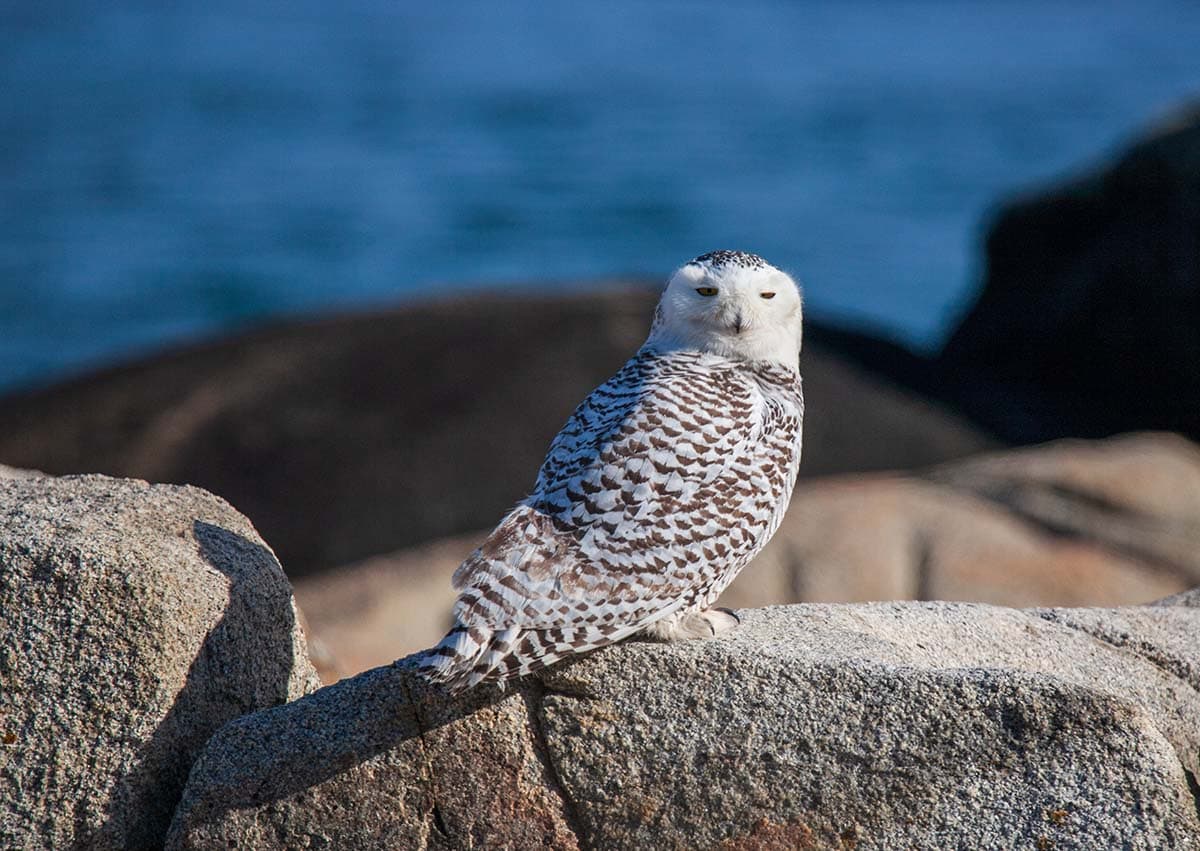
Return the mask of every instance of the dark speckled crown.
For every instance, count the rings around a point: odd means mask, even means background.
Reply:
[[[716,250],[696,257],[691,263],[699,265],[705,265],[711,268],[720,268],[728,266],[736,266],[748,269],[763,269],[768,268],[770,264],[757,255],[747,252],[731,250]]]

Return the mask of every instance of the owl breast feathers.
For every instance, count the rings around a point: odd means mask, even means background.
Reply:
[[[457,570],[452,581],[460,596],[454,610],[455,626],[440,644],[415,658],[418,669],[428,678],[458,690],[486,680],[506,680],[641,631],[665,638],[716,630],[717,620],[697,621],[744,566],[766,543],[780,523],[795,481],[800,457],[803,399],[796,367],[768,360],[743,360],[694,349],[659,351],[648,345],[579,406],[551,445],[532,493],[507,515],[489,537]]]

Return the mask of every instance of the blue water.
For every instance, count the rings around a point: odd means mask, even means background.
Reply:
[[[179,4],[109,0],[103,4],[27,3],[0,13],[0,386],[36,383],[102,362],[285,314],[426,297],[451,289],[638,273],[659,277],[684,259],[717,246],[755,250],[804,279],[811,313],[874,325],[918,346],[935,347],[977,283],[980,221],[996,200],[1101,159],[1200,86],[1200,3],[978,3],[958,2],[485,3],[323,2]]]

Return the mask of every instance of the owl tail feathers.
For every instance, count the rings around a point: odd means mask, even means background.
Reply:
[[[458,694],[488,679],[505,679],[505,664],[521,632],[519,626],[495,632],[482,628],[456,624],[437,645],[406,660],[427,682],[444,685],[451,694]]]

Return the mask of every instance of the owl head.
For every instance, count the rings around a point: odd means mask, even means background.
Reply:
[[[701,255],[678,269],[670,278],[658,306],[647,345],[660,349],[690,348],[734,359],[776,361],[796,369],[802,339],[802,303],[800,289],[792,278],[756,255],[738,251],[720,250]]]

